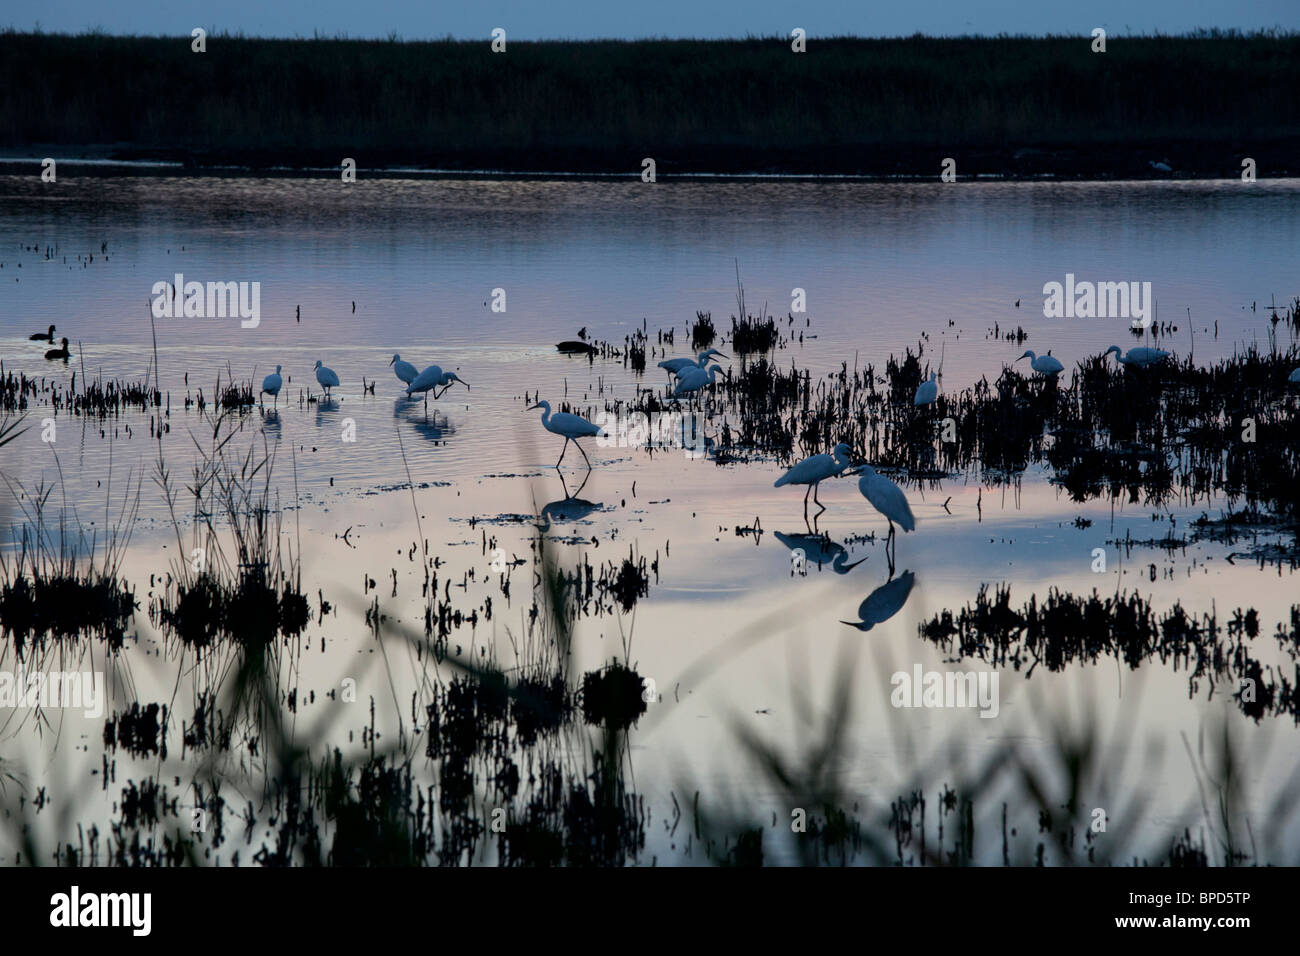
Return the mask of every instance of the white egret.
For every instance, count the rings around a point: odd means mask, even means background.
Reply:
[[[695,393],[707,386],[713,385],[716,377],[716,373],[724,371],[719,364],[713,364],[706,370],[699,367],[688,367],[679,373],[678,380],[671,397],[678,398]]]
[[[1125,355],[1118,346],[1113,345],[1103,354],[1103,358],[1112,352],[1116,353],[1117,361],[1124,365],[1144,368],[1160,362],[1169,357],[1170,353],[1159,349],[1144,347],[1131,348]]]
[[[859,480],[859,491],[876,510],[888,519],[889,531],[886,541],[886,553],[891,573],[893,569],[893,559],[889,545],[895,538],[895,521],[907,532],[915,529],[915,520],[903,490],[890,479],[878,473],[870,465],[864,465],[857,471],[861,476]]]
[[[315,376],[318,382],[325,390],[327,400],[329,397],[329,392],[330,388],[339,386],[340,382],[339,378],[333,370],[324,366],[319,359],[315,366]]]
[[[1291,383],[1300,384],[1300,367],[1298,367],[1289,374],[1288,381]]]
[[[684,358],[667,359],[658,363],[658,367],[665,369],[673,376],[679,376],[684,369],[693,368],[705,369],[709,359],[714,356],[728,358],[717,349],[711,348],[700,353],[696,359]]]
[[[405,384],[410,385],[418,375],[418,370],[410,363],[402,360],[399,354],[394,354],[393,358],[390,362],[390,366],[393,367],[396,376]]]
[[[877,588],[861,602],[858,611],[859,622],[844,621],[840,622],[865,632],[895,615],[905,604],[914,585],[916,575],[906,570],[902,575]]]
[[[281,366],[277,364],[275,372],[265,377],[262,384],[261,393],[267,393],[272,394],[275,400],[276,407],[278,407],[278,393],[282,387]]]
[[[54,340],[55,325],[51,324],[48,329],[48,332],[42,333],[38,332],[29,336],[29,341],[46,341],[53,344]]]
[[[453,372],[444,372],[438,365],[432,365],[425,369],[408,384],[406,393],[409,398],[418,393],[426,393],[435,389],[433,398],[438,399],[453,382],[459,382],[469,389],[470,385],[460,378]]]
[[[64,337],[60,348],[45,351],[45,358],[49,360],[67,360],[70,354],[68,346],[68,339]]]
[[[1172,170],[1171,166],[1166,162],[1160,162],[1152,160],[1149,160],[1149,166],[1154,169],[1161,172],[1171,172]]]
[[[839,475],[852,464],[849,458],[850,447],[844,442],[835,446],[831,453],[821,453],[804,459],[792,467],[781,477],[774,482],[774,488],[792,484],[804,484],[809,486],[804,503],[804,517],[807,522],[807,510],[808,498],[811,493],[814,502],[821,508],[819,514],[826,509],[817,498],[817,490],[821,481]]]
[[[558,470],[571,440],[578,448],[591,471],[591,462],[577,440],[582,437],[594,437],[602,434],[602,429],[578,415],[562,412],[552,414],[550,402],[541,401],[527,409],[532,410],[540,408],[544,410],[541,419],[544,428],[553,433],[565,437],[565,444],[555,466]]]
[[[919,407],[936,402],[938,394],[938,388],[936,378],[936,373],[932,371],[928,380],[924,382],[917,388],[914,398],[914,406]]]
[[[1036,356],[1032,350],[1027,350],[1017,361],[1030,358],[1032,370],[1046,376],[1053,376],[1061,373],[1064,368],[1061,362],[1049,354],[1040,356]]]

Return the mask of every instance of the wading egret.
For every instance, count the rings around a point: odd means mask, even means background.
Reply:
[[[823,453],[806,458],[792,467],[781,477],[774,482],[774,487],[795,484],[804,484],[809,486],[804,503],[804,517],[807,522],[807,509],[809,494],[820,509],[819,514],[826,509],[817,498],[817,490],[821,481],[839,475],[852,464],[849,458],[850,447],[843,442],[835,446],[831,453]]]
[[[902,575],[875,589],[859,606],[858,612],[859,622],[844,621],[840,622],[865,632],[894,616],[905,604],[914,585],[915,575],[909,571],[905,571]]]
[[[1149,160],[1149,166],[1157,171],[1164,172],[1171,172],[1172,170],[1171,166],[1166,162],[1160,162],[1152,160]]]
[[[1103,358],[1113,352],[1117,356],[1117,361],[1124,365],[1144,368],[1160,362],[1169,357],[1170,353],[1155,348],[1139,347],[1130,349],[1125,355],[1118,346],[1113,345],[1103,354]]]
[[[1027,350],[1017,361],[1027,358],[1031,359],[1031,366],[1033,370],[1046,376],[1056,375],[1062,372],[1064,367],[1060,361],[1050,355],[1036,356],[1032,350]]]
[[[566,440],[560,456],[555,465],[558,471],[570,441],[578,447],[586,462],[590,473],[591,464],[577,439],[583,437],[594,437],[602,434],[602,429],[578,415],[561,412],[552,414],[550,403],[546,401],[540,401],[527,410],[544,409],[541,419],[544,428],[555,434],[563,436]]]
[[[64,337],[60,348],[56,349],[47,350],[44,357],[49,360],[68,360],[70,353],[68,347],[68,339]]]
[[[914,398],[914,406],[919,407],[936,402],[938,394],[938,388],[936,378],[936,373],[932,371],[928,380],[924,382],[917,388]]]
[[[906,533],[915,529],[915,520],[903,490],[890,479],[878,473],[870,465],[864,465],[857,471],[861,476],[859,480],[859,490],[871,505],[889,521],[889,530],[886,542],[886,553],[891,574],[893,569],[893,556],[889,546],[895,539],[895,521]]]
[[[401,360],[400,354],[394,354],[390,364],[399,380],[408,385],[412,383],[418,375],[418,371],[411,363]]]
[[[719,364],[713,364],[706,370],[697,366],[685,368],[679,375],[677,383],[672,393],[672,398],[678,398],[695,393],[707,386],[713,385],[716,377],[716,373],[724,371]]]
[[[340,381],[336,373],[330,368],[323,366],[322,362],[318,360],[315,366],[315,376],[318,382],[325,390],[327,399],[329,398],[329,392],[330,388],[340,386]]]
[[[266,376],[262,384],[261,392],[272,394],[278,408],[278,393],[282,387],[281,366],[277,364],[275,372]]]
[[[1291,383],[1300,384],[1300,367],[1298,367],[1290,373],[1288,380]]]
[[[55,325],[51,324],[49,327],[48,332],[42,333],[38,332],[30,335],[29,340],[32,341],[47,341],[53,344],[54,340]]]
[[[434,399],[438,398],[455,382],[459,382],[469,389],[470,385],[460,378],[453,372],[444,372],[438,365],[432,365],[422,371],[409,383],[406,393],[408,397],[421,393],[426,393],[426,403],[428,391],[434,390]]]
[[[693,367],[702,369],[706,368],[709,359],[714,356],[728,358],[717,349],[711,348],[700,353],[696,359],[684,358],[667,359],[658,363],[658,367],[665,369],[672,375],[679,376],[683,370]]]

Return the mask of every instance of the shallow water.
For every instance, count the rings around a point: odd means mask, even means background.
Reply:
[[[875,364],[925,338],[924,361],[941,362],[945,392],[990,379],[1029,347],[1073,363],[1134,339],[1124,319],[1044,319],[1041,287],[1072,272],[1080,279],[1152,282],[1160,322],[1179,326],[1158,344],[1206,363],[1253,342],[1268,347],[1267,302],[1294,298],[1300,182],[991,184],[480,182],[86,178],[43,187],[34,177],[0,177],[0,354],[6,374],[143,379],[156,354],[171,427],[160,445],[178,479],[211,428],[183,400],[229,375],[256,383],[279,363],[286,375],[278,413],[247,412],[236,446],[273,446],[288,549],[302,555],[304,592],[331,600],[337,612],[309,628],[292,682],[317,702],[301,708],[301,732],[330,713],[330,745],[347,747],[370,713],[333,713],[321,694],[354,673],[384,728],[411,727],[409,701],[428,665],[405,649],[390,657],[363,622],[368,574],[393,622],[419,622],[423,571],[407,552],[423,535],[443,583],[478,573],[454,601],[468,612],[496,592],[485,535],[507,553],[528,557],[533,525],[495,517],[536,514],[566,495],[552,467],[561,445],[525,407],[536,396],[589,408],[663,382],[657,347],[639,378],[620,361],[564,357],[553,346],[581,329],[615,345],[637,329],[677,331],[667,355],[689,354],[689,320],[708,310],[721,332],[734,312],[737,259],[749,309],[786,316],[794,287],[806,290],[808,314],[781,328],[798,337],[775,358],[817,372]],[[757,821],[791,812],[737,745],[740,726],[801,755],[813,740],[794,695],[824,716],[846,640],[856,662],[850,744],[836,775],[848,792],[888,804],[916,757],[944,745],[969,758],[1019,739],[1031,761],[1048,738],[1041,722],[1096,705],[1095,726],[1150,742],[1162,759],[1114,768],[1114,788],[1148,787],[1157,794],[1146,833],[1175,820],[1199,782],[1185,745],[1223,718],[1248,747],[1271,750],[1246,772],[1257,814],[1297,764],[1296,727],[1251,724],[1222,690],[1211,699],[1158,660],[1132,672],[1108,660],[1055,673],[1002,672],[999,718],[983,720],[973,711],[890,708],[893,670],[963,668],[917,636],[918,623],[973,601],[981,584],[1011,583],[1013,608],[1054,587],[1080,594],[1139,589],[1160,614],[1176,601],[1195,613],[1256,607],[1266,639],[1300,594],[1290,571],[1225,561],[1227,549],[1211,544],[1123,555],[1106,542],[1163,535],[1166,510],[1068,499],[1032,468],[1018,488],[981,488],[973,474],[909,493],[919,530],[898,540],[898,570],[917,578],[903,609],[865,634],[842,625],[888,579],[883,523],[848,480],[826,484],[820,528],[866,562],[841,575],[828,567],[792,576],[790,551],[775,535],[805,532],[800,491],[771,486],[783,467],[764,461],[725,467],[676,452],[597,447],[586,444],[596,469],[580,496],[602,507],[551,527],[563,560],[618,561],[630,551],[660,560],[648,594],[632,611],[579,620],[574,657],[583,670],[626,655],[662,694],[630,738],[635,783],[655,810],[645,859],[673,860],[681,849],[661,825],[670,792],[731,793]],[[129,411],[101,422],[58,413],[53,443],[34,428],[0,454],[24,508],[41,482],[74,507],[86,529],[112,527],[127,482],[142,481],[140,516],[122,572],[140,594],[139,643],[127,647],[115,705],[161,700],[187,720],[204,679],[191,658],[169,652],[145,616],[150,580],[177,560],[174,529],[151,478],[158,451],[147,414]],[[188,280],[261,282],[261,325],[250,330],[228,319],[149,319],[152,285],[180,271]],[[34,780],[59,765],[75,791],[100,765],[95,721],[39,737],[15,710],[3,752]],[[488,621],[458,630],[451,643],[507,660],[529,606],[532,564],[514,569],[514,595]],[[468,381],[429,406],[403,398],[387,363],[395,351],[419,367],[436,362]],[[70,363],[48,363],[27,336],[53,322],[73,343]],[[339,373],[332,403],[306,403],[317,358]],[[954,757],[927,776],[932,789],[961,775]],[[564,463],[570,492],[581,479],[581,457],[570,448]],[[990,334],[993,327],[1029,333],[1021,344]],[[1094,547],[1108,550],[1106,573],[1094,572]],[[496,288],[505,289],[505,313],[487,307]],[[1180,526],[1206,508],[1172,508]],[[1295,860],[1294,838],[1276,854]]]

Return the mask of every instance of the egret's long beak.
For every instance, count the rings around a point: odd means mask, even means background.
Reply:
[[[529,407],[525,410],[533,410],[537,409],[541,407],[539,403]]]
[[[461,380],[457,375],[456,380],[462,384],[465,384],[468,391],[470,389],[470,385],[462,379]]]
[[[861,559],[849,565],[844,566],[846,572],[857,566],[867,560],[869,556]]]
[[[389,367],[393,366],[396,360],[395,356],[394,359],[390,360]]]
[[[730,360],[729,359],[730,357],[720,352],[715,352],[715,356]]]

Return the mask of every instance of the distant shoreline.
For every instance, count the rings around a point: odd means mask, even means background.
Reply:
[[[359,176],[457,178],[640,178],[645,159],[653,159],[656,179],[795,178],[938,181],[944,159],[954,159],[956,179],[1089,180],[1239,178],[1249,158],[1259,179],[1300,175],[1300,98],[1291,90],[1300,34],[1111,38],[1105,53],[1091,51],[1089,36],[1033,38],[808,39],[808,52],[795,54],[783,40],[516,43],[495,55],[486,41],[261,40],[212,35],[203,54],[192,52],[189,38],[0,34],[0,166],[9,173],[35,157],[61,158],[81,175],[323,175],[354,158]]]

